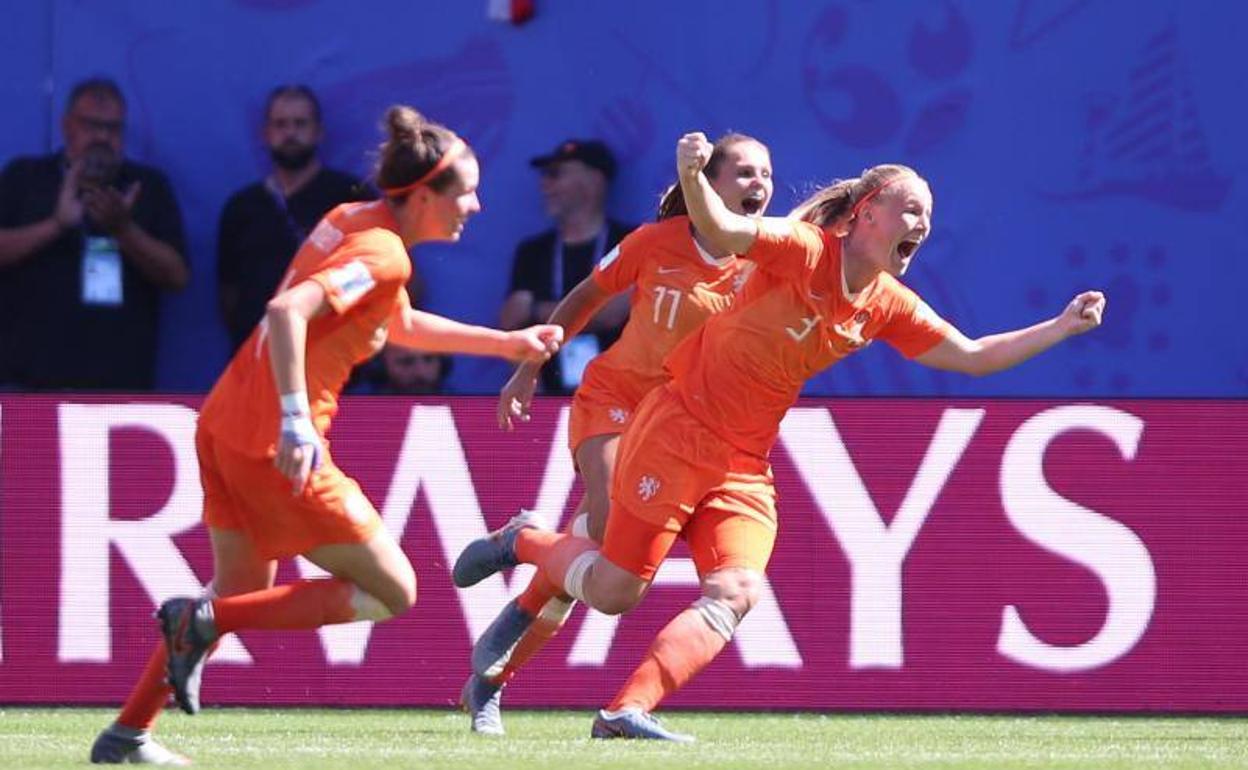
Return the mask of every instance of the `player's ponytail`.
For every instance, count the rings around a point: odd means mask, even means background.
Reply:
[[[379,147],[375,175],[378,186],[387,197],[401,201],[418,186],[425,185],[435,192],[442,192],[456,179],[456,171],[451,165],[457,158],[473,152],[462,140],[444,126],[427,120],[421,113],[409,106],[395,104],[386,111],[381,126],[386,138]]]

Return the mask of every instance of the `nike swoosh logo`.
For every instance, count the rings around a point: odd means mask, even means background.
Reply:
[[[674,273],[683,271],[683,267],[659,267],[657,270],[658,274],[662,275]]]
[[[818,301],[823,301],[825,296],[812,292],[808,292],[808,296],[813,300]]]

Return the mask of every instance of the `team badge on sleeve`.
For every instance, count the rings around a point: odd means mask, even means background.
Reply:
[[[353,260],[340,267],[328,271],[327,277],[343,304],[348,306],[353,304],[375,286],[375,280],[365,264],[359,260]]]
[[[327,219],[322,219],[306,240],[320,250],[327,253],[332,251],[343,239],[344,235],[342,231],[330,223]]]

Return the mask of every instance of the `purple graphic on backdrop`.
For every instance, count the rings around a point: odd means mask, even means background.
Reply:
[[[1163,324],[1174,293],[1168,281],[1166,250],[1161,246],[1131,247],[1124,242],[1110,244],[1104,252],[1091,255],[1085,246],[1076,244],[1067,248],[1063,261],[1065,269],[1072,275],[1086,276],[1080,283],[1091,283],[1093,276],[1107,276],[1096,281],[1112,302],[1112,312],[1106,314],[1104,323],[1095,334],[1081,335],[1067,340],[1073,356],[1082,361],[1071,373],[1071,384],[1078,391],[1106,390],[1116,393],[1128,393],[1134,382],[1132,374],[1120,364],[1130,355],[1161,356],[1172,346],[1171,334]],[[1038,312],[1052,313],[1056,303],[1067,300],[1042,286],[1033,285],[1026,290],[1024,300],[1028,307]]]
[[[972,59],[974,41],[970,27],[955,6],[945,1],[934,8],[940,19],[935,25],[920,20],[911,28],[905,49],[911,71],[943,87],[931,98],[912,99],[909,93],[927,87],[918,82],[913,85],[885,75],[875,62],[847,62],[846,48],[855,16],[838,4],[827,7],[812,27],[805,40],[801,66],[802,86],[809,106],[822,128],[837,140],[855,149],[883,148],[908,124],[903,142],[904,159],[921,157],[956,135],[965,125],[974,96],[969,89],[948,82],[964,73]],[[913,119],[908,119],[906,103],[918,101]]]
[[[942,80],[961,74],[967,67],[971,58],[973,38],[972,32],[964,16],[949,1],[945,0],[939,7],[943,23],[939,26],[918,22],[911,34],[908,47],[909,62],[915,71],[935,80]]]
[[[1184,211],[1207,212],[1219,210],[1229,194],[1232,179],[1214,168],[1174,23],[1170,24],[1147,41],[1132,65],[1126,90],[1121,99],[1092,96],[1087,109],[1086,134],[1078,171],[1080,181],[1073,191],[1049,193],[1047,197],[1060,201],[1097,199],[1112,196],[1134,197]]]
[[[491,38],[475,37],[466,40],[455,53],[443,58],[420,59],[374,70],[323,88],[323,101],[335,108],[326,114],[327,131],[340,139],[334,145],[345,148],[376,145],[379,136],[377,124],[384,110],[396,101],[412,104],[430,119],[443,124],[465,137],[484,161],[499,151],[510,132],[515,95],[511,74],[500,46]],[[353,152],[348,157],[330,157],[331,164],[346,168],[358,168],[359,156]]]
[[[804,45],[801,63],[801,80],[808,105],[825,131],[844,144],[856,148],[878,147],[895,136],[903,120],[900,97],[882,75],[865,65],[843,63],[841,51],[850,23],[849,13],[839,5],[831,5],[823,11],[808,33]]]
[[[1091,0],[1065,0],[1065,2],[1053,2],[1053,0],[1020,0],[1015,16],[1010,36],[1010,45],[1013,50],[1019,51],[1029,47],[1049,35],[1090,4]]]

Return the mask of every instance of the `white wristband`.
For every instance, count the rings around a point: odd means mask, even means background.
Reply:
[[[310,406],[306,391],[298,391],[280,395],[280,405],[283,416],[294,415],[310,415]]]

